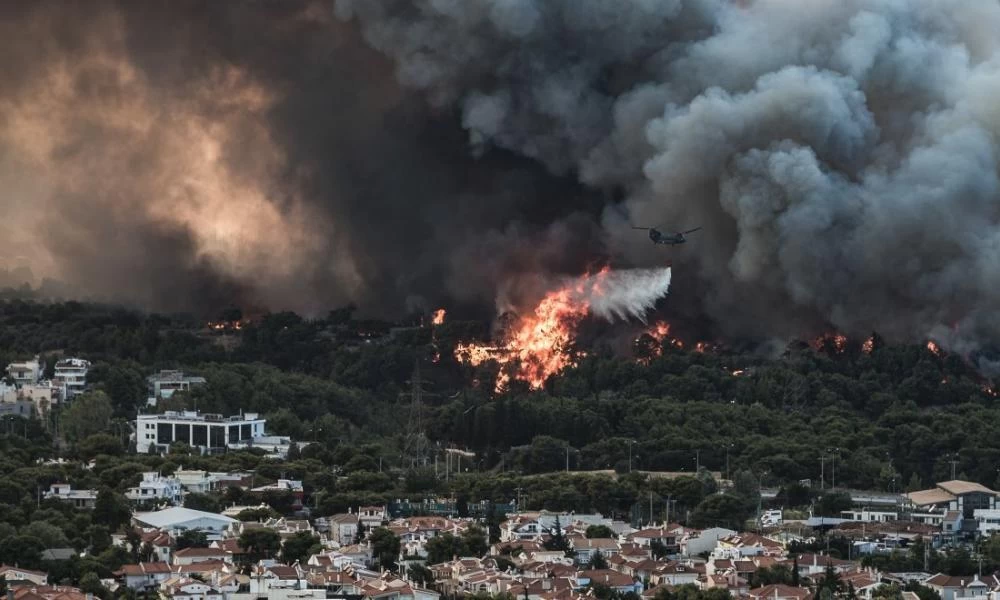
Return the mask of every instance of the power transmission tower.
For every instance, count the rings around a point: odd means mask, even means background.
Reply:
[[[431,444],[426,434],[423,417],[423,396],[428,395],[437,395],[424,390],[425,383],[421,376],[421,356],[417,355],[415,362],[413,374],[409,382],[411,387],[409,394],[410,398],[410,405],[401,460],[403,466],[411,469],[428,465]]]

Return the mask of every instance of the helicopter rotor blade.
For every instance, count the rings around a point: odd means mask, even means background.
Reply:
[[[648,230],[652,228],[646,227],[640,227],[632,226],[632,229],[641,230]]]
[[[699,227],[689,230],[682,232],[684,234],[693,233],[703,228],[699,226]]]

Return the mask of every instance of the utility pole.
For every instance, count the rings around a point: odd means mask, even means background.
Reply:
[[[569,470],[569,460],[570,446],[567,444],[565,451],[565,470],[568,474]]]
[[[634,440],[627,440],[628,448],[628,472],[631,473],[632,471],[632,445],[635,443]]]
[[[956,479],[956,469],[958,461],[954,458],[953,458],[949,461],[951,465],[951,479],[954,480]]]
[[[834,490],[836,486],[835,483],[835,465],[836,455],[835,453],[832,457],[831,455],[832,476],[831,489]]]
[[[696,474],[701,471],[700,470],[700,449],[696,449]]]
[[[731,481],[730,476],[729,458],[730,450],[732,444],[727,444],[726,449],[726,480]]]
[[[824,488],[825,482],[825,456],[821,455],[820,459],[821,463],[821,492]]]
[[[649,497],[649,527],[653,527],[653,494],[650,490]]]

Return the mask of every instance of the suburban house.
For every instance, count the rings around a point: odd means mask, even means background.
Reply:
[[[681,537],[679,542],[682,556],[686,558],[694,557],[704,553],[711,553],[716,547],[720,539],[735,535],[736,531],[729,529],[716,527],[702,530],[691,530],[687,532]]]
[[[589,585],[600,584],[624,594],[624,593],[633,592],[637,594],[641,593],[643,589],[643,585],[641,581],[636,581],[631,577],[624,574],[608,569],[602,570],[589,570],[579,571],[576,576],[576,588],[583,588]]]
[[[680,552],[679,538],[684,534],[684,527],[676,524],[672,524],[663,527],[642,529],[625,536],[625,540],[635,543],[641,546],[648,547],[655,543],[659,544],[665,548],[668,554],[675,554]]]
[[[785,550],[780,542],[752,533],[743,533],[719,538],[713,555],[724,558],[731,558],[736,559],[744,557],[761,555],[779,557],[784,556]]]
[[[144,472],[138,486],[130,488],[125,494],[128,499],[135,503],[156,502],[164,501],[178,506],[182,500],[182,487],[180,481],[171,477],[164,477],[156,472]]]
[[[363,506],[358,508],[358,518],[361,526],[368,530],[381,526],[387,519],[386,507],[378,506]]]
[[[130,564],[123,565],[119,573],[123,577],[125,585],[129,588],[135,590],[140,590],[158,587],[163,582],[171,577],[171,572],[170,565],[164,562],[146,562],[148,563]]]
[[[986,598],[990,592],[990,586],[987,582],[980,579],[978,575],[966,576],[951,576],[939,573],[924,582],[924,585],[931,588],[941,596],[941,600],[957,600],[965,598]]]
[[[6,565],[0,565],[0,578],[4,579],[7,583],[28,583],[36,585],[48,585],[48,573],[37,571]]]
[[[589,562],[596,554],[600,554],[607,558],[619,553],[620,549],[619,543],[616,540],[607,538],[595,538],[591,539],[580,537],[573,537],[568,539],[570,547],[575,552],[578,563],[583,564]]]
[[[37,383],[41,377],[42,373],[42,368],[39,356],[35,356],[32,360],[10,363],[6,369],[7,376],[11,379],[16,386],[22,386]]]
[[[83,392],[86,385],[86,378],[91,364],[89,361],[77,358],[67,358],[56,361],[54,373],[54,382],[58,385],[62,387],[62,396],[64,400],[69,401],[75,396]]]
[[[748,592],[750,600],[808,600],[813,596],[808,589],[781,584],[775,584],[753,589]]]
[[[46,499],[54,499],[70,503],[77,508],[91,509],[95,506],[98,494],[96,490],[73,490],[71,485],[67,483],[56,483],[51,485],[49,491],[45,492],[43,496]]]
[[[358,534],[359,518],[357,514],[351,513],[333,515],[327,519],[330,528],[329,533],[329,538],[341,545],[347,545],[353,543]]]
[[[912,492],[905,494],[912,520],[942,527],[942,534],[954,536],[963,533],[972,533],[978,531],[977,510],[980,517],[987,519],[993,518],[993,512],[999,508],[997,501],[998,493],[978,483],[959,480],[938,483],[935,488]]]

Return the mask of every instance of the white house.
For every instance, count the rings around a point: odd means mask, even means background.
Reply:
[[[82,508],[91,509],[95,506],[98,494],[96,490],[73,490],[71,485],[67,483],[55,483],[50,486],[50,490],[44,493],[43,497],[47,499],[55,499],[73,504],[77,508]]]
[[[178,537],[184,530],[197,530],[204,531],[207,535],[209,540],[218,540],[238,522],[237,520],[218,514],[179,507],[173,507],[158,511],[133,514],[133,522],[138,526],[158,529],[166,531],[174,538]]]
[[[48,585],[48,574],[43,572],[20,568],[15,566],[2,565],[0,568],[0,577],[9,583],[20,582],[32,583],[39,586]]]
[[[337,514],[328,518],[328,522],[330,527],[329,537],[341,545],[352,544],[358,533],[359,519],[357,514],[351,513],[345,514]]]
[[[77,358],[69,358],[56,361],[54,377],[56,383],[62,386],[63,390],[63,398],[68,401],[76,395],[84,391],[86,384],[86,379],[91,363],[85,360]]]
[[[6,369],[7,376],[18,386],[29,385],[38,382],[42,373],[42,369],[39,358],[37,355],[31,360],[27,361],[10,363]]]
[[[171,570],[169,565],[164,562],[148,562],[136,564],[127,564],[122,566],[121,570],[125,584],[129,589],[138,590],[155,588],[171,577]]]
[[[385,507],[379,506],[363,506],[358,508],[358,513],[359,523],[368,530],[381,526],[386,520],[386,511]]]
[[[589,562],[596,554],[601,554],[606,558],[614,555],[620,553],[620,545],[616,540],[608,538],[570,538],[569,542],[571,547],[576,554],[577,561],[581,564]]]
[[[720,539],[737,534],[734,530],[716,527],[697,531],[690,531],[684,534],[679,542],[682,556],[687,557],[697,556],[704,553],[709,553],[714,550]]]
[[[129,489],[125,494],[128,499],[137,503],[166,501],[171,504],[177,505],[181,503],[182,497],[182,489],[180,481],[171,477],[164,477],[156,472],[144,472],[138,486]]]

